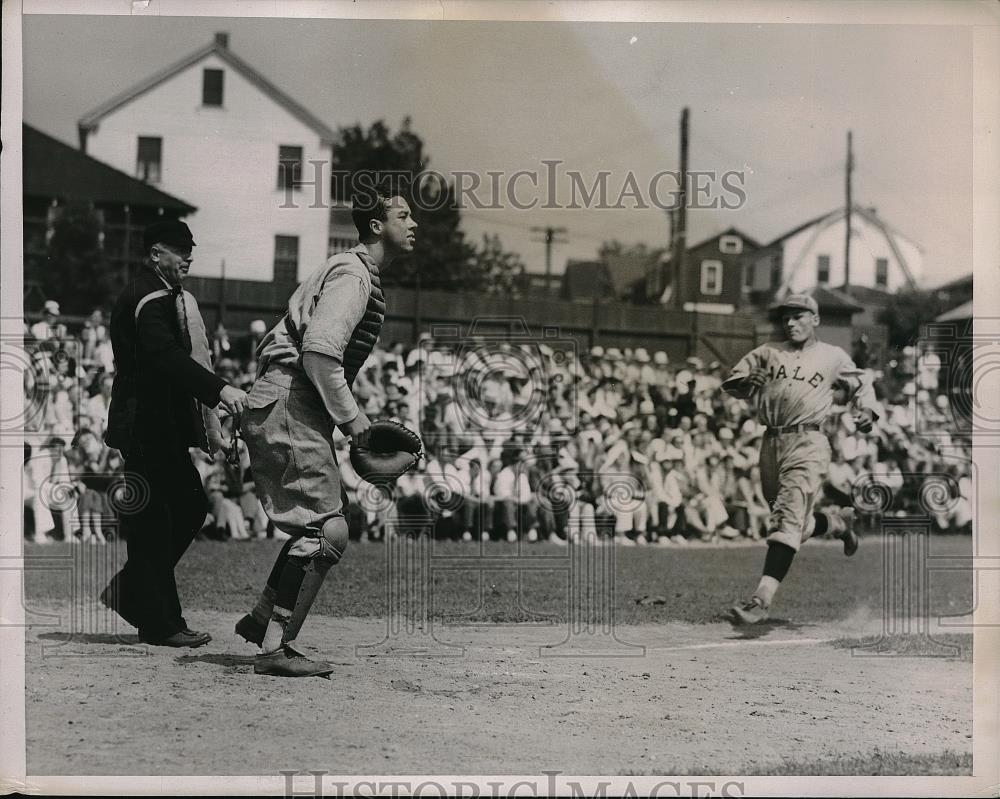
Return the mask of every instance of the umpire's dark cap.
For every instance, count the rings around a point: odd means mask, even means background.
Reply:
[[[195,246],[192,234],[187,224],[180,220],[168,219],[155,222],[145,228],[143,236],[143,246],[147,252],[153,246],[158,243],[182,249],[189,249]]]

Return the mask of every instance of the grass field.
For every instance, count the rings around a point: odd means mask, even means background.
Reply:
[[[491,622],[560,621],[568,616],[566,549],[547,544],[524,545],[434,542],[430,561],[449,566],[433,574],[433,618],[447,622]],[[665,548],[653,547],[614,548],[614,606],[616,623],[625,625],[677,621],[697,624],[716,621],[727,608],[753,591],[762,566],[766,546]],[[838,542],[813,541],[803,547],[781,589],[775,615],[807,623],[846,619],[861,609],[878,615],[888,592],[898,591],[905,576],[897,571],[890,586],[884,583],[882,541],[871,537],[854,558],[845,559]],[[183,606],[242,614],[255,599],[272,564],[280,542],[265,540],[244,542],[195,542],[176,571]],[[386,616],[386,545],[352,543],[343,560],[329,576],[314,611],[323,615],[367,618]],[[108,571],[125,560],[124,546],[103,550],[93,546],[87,557],[109,559],[100,569],[88,569],[82,580],[71,581],[65,571],[38,569],[27,573],[27,598],[68,599],[74,584],[96,596]],[[972,571],[950,570],[930,574],[928,608],[931,615],[957,615],[972,609]],[[970,538],[944,537],[932,540],[932,551],[935,556],[958,558],[971,556]],[[40,558],[69,556],[68,545],[26,546],[26,555]],[[643,597],[665,600],[654,604],[638,604]],[[518,557],[525,564],[520,573],[512,567]],[[551,558],[553,567],[547,570],[543,558]],[[490,568],[502,560],[502,568]]]
[[[254,649],[232,634],[232,625],[256,598],[280,542],[195,542],[177,569],[180,595],[191,626],[212,632],[214,642],[196,651],[143,647],[124,621],[108,632],[108,615],[95,601],[99,590],[124,559],[124,547],[26,546],[28,764],[33,774],[277,774],[281,768],[324,769],[340,774],[530,774],[553,768],[566,774],[929,775],[972,773],[972,635],[935,631],[933,638],[897,626],[884,635],[883,607],[905,595],[914,574],[883,567],[899,555],[873,536],[848,560],[837,542],[810,541],[798,556],[765,625],[736,629],[723,620],[725,610],[757,584],[765,546],[605,548],[579,565],[613,568],[614,580],[595,581],[596,593],[581,603],[568,549],[550,545],[398,543],[394,557],[430,569],[423,602],[389,612],[393,581],[385,543],[353,544],[329,578],[303,631],[304,641],[337,666],[332,680],[287,680],[252,675]],[[924,610],[929,617],[966,614],[974,605],[972,571],[930,571]],[[615,642],[634,648],[617,657],[552,650],[566,628],[581,619],[615,624]],[[418,637],[429,623],[445,648],[417,658],[372,645],[411,621]],[[930,555],[960,562],[972,552],[969,538],[943,537],[928,541]],[[301,748],[302,730],[322,745]]]

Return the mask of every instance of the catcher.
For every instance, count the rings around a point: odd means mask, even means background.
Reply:
[[[303,281],[289,299],[287,314],[262,340],[257,350],[258,372],[240,425],[248,447],[252,472],[263,507],[275,526],[290,536],[279,553],[255,608],[235,625],[236,634],[262,647],[254,666],[254,673],[279,676],[329,675],[333,666],[306,656],[293,645],[329,569],[342,558],[348,542],[345,502],[332,436],[336,425],[352,442],[352,460],[361,478],[389,482],[416,462],[421,442],[414,434],[391,422],[370,422],[351,394],[353,382],[373,349],[382,326],[386,307],[380,284],[380,269],[413,250],[417,225],[404,198],[379,195],[354,200],[353,220],[361,236],[359,245],[335,255]],[[374,452],[403,445],[411,450],[378,457]]]

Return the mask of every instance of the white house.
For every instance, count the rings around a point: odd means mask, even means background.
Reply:
[[[756,252],[746,265],[744,277],[746,290],[751,293],[783,295],[787,293],[808,291],[817,286],[840,287],[846,283],[892,293],[903,287],[915,287],[919,284],[923,269],[923,254],[920,246],[878,217],[874,209],[852,206],[849,278],[845,269],[846,209],[840,208],[811,220],[781,236]]]
[[[188,220],[196,240],[194,273],[208,277],[220,277],[224,260],[226,278],[292,283],[326,259],[330,232],[330,160],[334,131],[228,49],[228,34],[217,33],[213,42],[149,77],[82,117],[79,122],[80,145],[85,152],[165,191],[184,197],[199,209]]]

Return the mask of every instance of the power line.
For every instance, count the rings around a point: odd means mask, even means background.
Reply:
[[[490,217],[484,213],[461,210],[462,219],[466,217],[495,225],[516,229],[528,233],[532,232],[534,227],[529,223],[521,223],[503,220]],[[602,236],[584,232],[574,228],[561,228],[567,235],[571,235],[575,239],[582,239],[590,241],[604,242],[608,240],[608,236]]]

